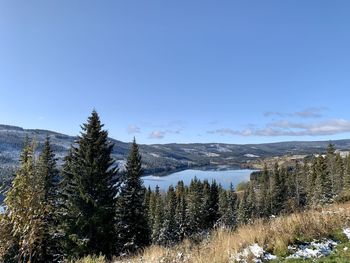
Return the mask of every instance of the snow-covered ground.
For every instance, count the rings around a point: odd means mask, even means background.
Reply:
[[[259,158],[260,156],[252,154],[244,154],[245,157],[252,158]]]
[[[277,257],[265,251],[262,247],[255,243],[255,244],[249,246],[243,250],[243,251],[233,255],[232,254],[232,258],[233,262],[237,262],[244,263],[248,262],[248,258],[254,260],[252,261],[258,263],[277,259]]]
[[[315,241],[298,245],[288,246],[288,249],[292,254],[286,258],[297,259],[302,259],[319,258],[330,255],[338,243],[333,240],[329,239],[325,239],[321,241]]]

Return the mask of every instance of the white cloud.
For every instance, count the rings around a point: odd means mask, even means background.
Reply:
[[[350,121],[342,119],[331,119],[323,121],[311,123],[305,123],[291,122],[284,120],[267,124],[265,128],[249,128],[241,130],[236,130],[228,128],[224,128],[210,131],[207,133],[213,134],[228,135],[251,136],[310,136],[331,135],[348,132],[350,132]]]
[[[162,139],[168,134],[179,134],[181,130],[179,129],[175,130],[171,130],[167,129],[169,130],[155,130],[150,133],[149,136],[150,139]]]
[[[131,134],[140,133],[141,130],[138,126],[134,125],[129,125],[127,129],[128,134]]]
[[[291,112],[281,112],[275,111],[265,112],[264,115],[266,117],[274,116],[283,117],[291,117],[310,118],[319,118],[323,116],[323,114],[322,113],[327,110],[329,109],[325,107],[311,107],[301,111]]]

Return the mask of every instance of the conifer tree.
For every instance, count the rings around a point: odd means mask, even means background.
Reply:
[[[314,199],[315,191],[315,187],[318,169],[317,166],[317,162],[318,158],[316,157],[314,157],[312,161],[311,168],[309,172],[308,170],[307,185],[307,202],[308,206],[312,206],[314,205],[315,197]],[[304,171],[306,167],[304,164]]]
[[[318,156],[320,157],[317,157],[316,167],[316,177],[317,175],[315,182],[313,198],[313,205],[321,205],[332,202],[332,196],[333,198],[332,184],[331,179],[329,175],[329,171],[327,168],[326,160],[322,156]]]
[[[116,211],[117,221],[117,228],[119,252],[124,253],[133,252],[149,244],[149,235],[150,235],[147,217],[147,211],[144,200],[145,198],[145,191],[141,177],[143,172],[142,171],[141,155],[140,155],[138,146],[134,138],[126,166],[126,174],[122,177],[119,195],[118,194]]]
[[[285,186],[284,175],[279,168],[277,163],[275,163],[275,165],[271,182],[271,212],[276,215],[283,211],[285,203],[285,196],[286,194],[285,189],[286,191]]]
[[[343,160],[340,154],[338,152],[335,156],[335,160],[334,178],[333,189],[334,197],[339,200],[340,198],[340,196],[344,188],[344,165]]]
[[[176,207],[177,207],[175,190],[174,190],[173,186],[170,186],[167,192],[166,201],[165,212],[163,226],[160,236],[160,243],[164,245],[172,245],[178,242],[179,240],[179,229],[178,224],[175,217],[176,213]]]
[[[80,257],[89,254],[103,254],[109,257],[115,252],[116,243],[115,220],[115,207],[117,191],[116,184],[116,179],[117,169],[114,161],[111,156],[113,146],[108,139],[108,132],[104,130],[97,112],[93,111],[86,124],[83,124],[81,134],[76,142],[77,146],[73,147],[64,167],[63,181],[61,182],[62,190],[62,213],[64,216],[61,221],[62,234],[64,232],[63,243],[67,257]]]
[[[181,240],[185,237],[186,229],[186,215],[187,205],[186,198],[187,200],[186,193],[186,189],[184,185],[183,181],[179,181],[176,187],[176,200],[177,198],[176,205],[177,203],[175,218],[178,225],[178,231],[179,239]]]
[[[203,190],[201,181],[199,180],[195,177],[191,182],[188,190],[187,199],[187,209],[186,213],[187,221],[187,235],[189,236],[193,236],[198,233],[202,231],[203,219],[203,209],[202,211],[203,206],[202,202],[203,198]]]
[[[40,201],[41,211],[40,217],[42,221],[42,236],[37,244],[37,246],[41,249],[36,253],[37,261],[46,262],[50,262],[57,261],[60,251],[58,244],[58,230],[57,226],[58,222],[58,216],[57,212],[58,208],[58,183],[59,177],[58,170],[56,166],[56,159],[50,144],[50,138],[47,137],[41,154],[40,154],[37,166],[38,188],[37,193],[37,197]]]
[[[249,209],[248,200],[248,193],[247,189],[245,189],[241,198],[239,201],[238,209],[237,214],[238,218],[238,222],[240,225],[245,224],[247,224],[251,218],[250,217],[249,213],[250,213]]]
[[[258,214],[257,211],[257,201],[254,186],[254,182],[252,181],[250,181],[248,185],[247,193],[248,191],[248,193],[246,201],[247,216],[251,219],[252,219],[256,218]]]
[[[261,217],[268,217],[271,213],[271,204],[269,187],[270,183],[270,179],[268,170],[266,165],[265,163],[262,173],[262,177],[260,189],[259,200],[259,211],[258,215]]]
[[[211,215],[210,210],[211,212],[211,188],[209,182],[206,180],[204,180],[202,184],[202,209],[201,207],[202,213],[202,220],[201,229],[206,230],[210,229],[213,225],[210,218]]]
[[[156,186],[155,197],[155,204],[153,221],[152,232],[152,242],[155,244],[160,244],[161,242],[160,238],[161,232],[163,226],[164,218],[164,203],[161,195],[158,186]]]
[[[219,207],[220,215],[221,215],[219,221],[221,225],[222,226],[228,229],[234,229],[237,225],[237,195],[234,190],[233,186],[231,185],[230,189],[225,191],[226,190],[222,190],[220,193]]]
[[[219,188],[215,180],[211,183],[210,188],[209,204],[208,215],[208,219],[207,217],[208,224],[210,228],[214,227],[217,222],[219,218]]]
[[[344,171],[344,182],[343,199],[345,200],[349,200],[350,198],[350,155],[349,153],[345,160]]]

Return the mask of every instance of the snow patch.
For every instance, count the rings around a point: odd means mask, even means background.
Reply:
[[[350,241],[350,228],[345,228],[344,227],[343,232]]]
[[[262,262],[277,259],[277,257],[267,252],[261,247],[257,244],[256,243],[254,244],[249,246],[242,251],[232,256],[233,260],[236,262],[245,263],[249,261],[247,260],[253,257],[252,261],[258,263]]]
[[[245,157],[252,158],[259,158],[260,156],[252,154],[244,154]]]
[[[328,256],[334,249],[337,245],[338,243],[330,239],[326,239],[322,241],[314,241],[309,243],[305,243],[301,245],[298,245],[288,246],[288,250],[292,253],[294,253],[287,257],[287,259],[303,259],[320,258],[326,256]]]

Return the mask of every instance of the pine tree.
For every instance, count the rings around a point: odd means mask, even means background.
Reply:
[[[350,200],[350,155],[349,153],[345,160],[344,177],[344,187],[342,196],[344,201]]]
[[[335,164],[334,179],[333,188],[334,198],[338,199],[338,200],[342,197],[340,196],[344,189],[344,165],[343,160],[339,153],[337,153],[335,157]]]
[[[170,186],[167,192],[166,201],[164,220],[163,225],[159,239],[159,242],[164,245],[172,245],[178,242],[179,240],[179,227],[175,217],[176,213],[176,207],[177,207],[175,190],[174,190],[173,186]]]
[[[186,190],[183,181],[179,181],[176,187],[176,205],[177,203],[175,218],[178,225],[178,230],[179,240],[180,240],[184,239],[186,231],[186,216],[187,204],[186,199],[187,201]]]
[[[203,190],[201,181],[199,180],[195,177],[191,182],[188,190],[187,199],[187,209],[186,213],[187,221],[187,235],[191,237],[191,236],[194,237],[195,235],[200,233],[203,229],[202,230],[203,222],[203,213],[202,209],[203,207],[202,203],[203,197]]]
[[[134,138],[126,166],[126,173],[123,177],[121,182],[120,191],[117,200],[117,207],[116,211],[117,219],[117,228],[119,252],[124,253],[133,252],[149,244],[149,230],[147,216],[147,210],[144,202],[145,196],[145,191],[141,177],[143,172],[142,171],[141,155],[140,155],[138,146]]]
[[[285,180],[284,175],[285,177],[285,172],[280,170],[277,163],[275,163],[275,165],[271,182],[271,212],[276,215],[283,211],[285,207],[285,194],[286,196]]]
[[[246,201],[247,216],[251,219],[252,219],[256,218],[258,214],[257,209],[257,203],[255,191],[254,182],[252,181],[250,181],[248,185],[247,193],[248,191],[248,193]]]
[[[337,195],[336,190],[336,186],[335,186],[337,178],[336,171],[336,166],[335,157],[336,159],[335,149],[334,145],[330,143],[327,148],[327,152],[324,162],[325,160],[325,166],[327,170],[328,177],[327,180],[329,181],[330,185],[330,192],[331,198],[333,198]]]
[[[117,191],[116,184],[116,179],[117,169],[114,161],[111,156],[113,146],[108,139],[108,132],[104,130],[97,112],[93,111],[86,124],[83,124],[81,134],[76,142],[77,146],[72,148],[69,156],[64,167],[63,179],[61,183],[62,188],[62,213],[64,216],[61,221],[62,234],[64,232],[63,243],[67,257],[80,257],[89,254],[103,254],[109,257],[115,252],[116,243],[115,220],[115,207]]]
[[[213,223],[211,221],[211,196],[211,187],[208,181],[206,180],[204,180],[202,184],[202,209],[201,207],[202,213],[202,223],[200,227],[200,228],[204,230],[208,230],[213,227]]]
[[[156,186],[155,195],[155,204],[153,221],[152,230],[152,242],[155,244],[160,244],[161,242],[160,238],[161,232],[163,226],[164,218],[164,203],[161,195],[158,186]]]
[[[331,179],[329,175],[329,171],[327,168],[326,160],[321,156],[320,155],[317,159],[316,166],[315,165],[316,171],[316,177],[313,198],[313,202],[312,202],[314,206],[326,204],[331,202],[333,197],[332,184]]]
[[[42,236],[37,244],[40,249],[36,254],[37,260],[41,262],[48,262],[57,261],[60,251],[58,245],[58,228],[57,230],[58,216],[57,212],[58,206],[58,183],[59,177],[58,170],[56,166],[56,159],[51,146],[49,137],[47,137],[42,152],[39,157],[37,168],[38,183],[37,197],[40,201],[41,213],[40,217],[42,221]]]
[[[209,206],[208,213],[208,219],[207,217],[208,224],[210,228],[214,227],[217,222],[219,219],[219,188],[215,180],[211,183],[210,188]]]
[[[241,225],[249,223],[250,219],[251,219],[249,213],[248,197],[248,193],[247,189],[245,189],[241,198],[239,201],[238,209],[237,214],[238,218],[238,223]]]
[[[312,206],[314,205],[315,197],[314,199],[315,192],[317,173],[317,162],[318,158],[316,157],[314,157],[312,161],[311,168],[311,169],[312,170],[308,171],[307,184],[307,202],[308,206]],[[306,167],[304,164],[304,171]]]
[[[265,163],[262,173],[262,178],[261,182],[259,198],[258,197],[259,203],[259,216],[262,217],[268,217],[271,213],[271,204],[269,187],[270,183],[269,171],[268,170],[266,165]]]
[[[220,217],[219,222],[222,227],[229,229],[235,229],[237,225],[237,195],[234,190],[234,189],[231,184],[231,186],[229,190],[224,190],[220,191],[219,206]]]

